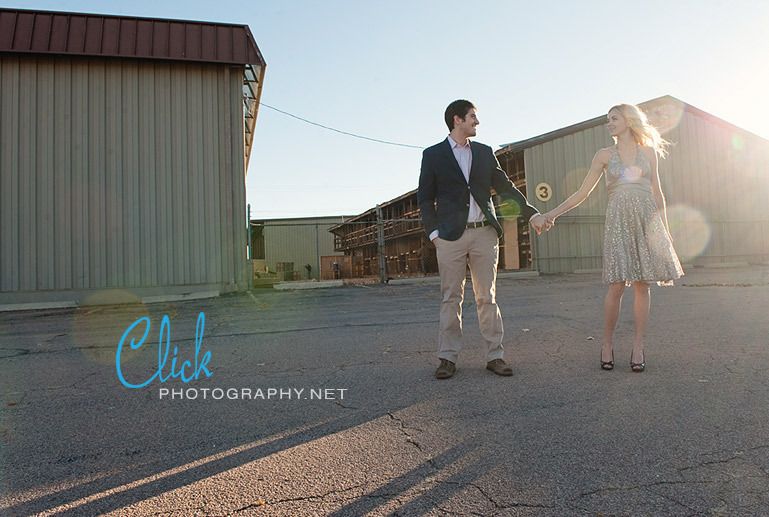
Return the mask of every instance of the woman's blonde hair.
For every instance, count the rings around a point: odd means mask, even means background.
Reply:
[[[657,129],[649,123],[646,115],[641,109],[634,105],[626,104],[620,104],[612,107],[609,111],[616,110],[625,118],[626,123],[634,138],[637,144],[647,146],[653,148],[658,155],[664,158],[667,154],[667,149],[671,143],[661,137]],[[613,137],[616,145],[617,138]]]

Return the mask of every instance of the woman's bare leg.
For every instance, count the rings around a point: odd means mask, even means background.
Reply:
[[[625,283],[610,283],[604,302],[604,336],[601,354],[601,361],[612,361],[613,339],[613,335],[619,316],[621,306],[621,302],[625,287]]]
[[[633,282],[634,292],[634,303],[635,335],[631,362],[638,363],[642,363],[646,361],[643,353],[645,332],[649,317],[650,309],[650,287],[648,283],[642,282]]]

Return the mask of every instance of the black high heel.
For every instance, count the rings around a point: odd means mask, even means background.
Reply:
[[[601,369],[606,370],[613,370],[614,366],[614,357],[613,348],[612,351],[612,360],[610,361],[603,361],[602,358],[602,353],[601,356]]]
[[[633,354],[631,351],[630,366],[632,371],[638,373],[642,373],[645,369],[645,353],[643,354],[643,358],[642,362],[638,363],[634,363],[633,360]]]

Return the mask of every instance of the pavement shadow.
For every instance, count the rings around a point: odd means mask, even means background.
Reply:
[[[77,506],[59,513],[59,515],[96,515],[119,509],[238,467],[290,448],[304,444],[325,436],[335,434],[387,415],[387,410],[375,414],[358,412],[310,427],[281,438],[246,448],[238,452],[165,476]],[[149,465],[103,478],[74,487],[37,497],[19,504],[6,507],[3,511],[5,515],[26,515],[49,511],[60,506],[86,498],[96,496],[183,466],[201,458],[187,457],[186,461]],[[231,444],[232,449],[246,444]]]
[[[466,456],[473,451],[464,444],[458,444],[373,491],[359,498],[331,514],[330,517],[346,517],[366,514],[391,501],[397,499],[410,489],[423,483],[428,476],[437,474],[443,469],[461,461]],[[435,486],[407,504],[398,509],[397,513],[403,515],[415,515],[428,511],[437,507],[435,500],[440,498],[447,499],[454,493],[463,488],[463,484],[467,482],[469,477],[474,479],[482,475],[488,468],[476,462],[473,474],[469,474],[463,469],[453,475],[447,480],[437,481]]]

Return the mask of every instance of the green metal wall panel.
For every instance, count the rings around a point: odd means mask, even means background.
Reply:
[[[327,230],[337,224],[343,222],[343,217],[333,218],[318,218],[286,219],[265,221],[263,230],[265,251],[265,260],[269,268],[274,271],[278,262],[293,262],[295,271],[299,272],[301,280],[306,278],[306,271],[303,267],[308,264],[312,265],[311,278],[319,279],[319,256],[343,255],[334,250],[334,236]]]

